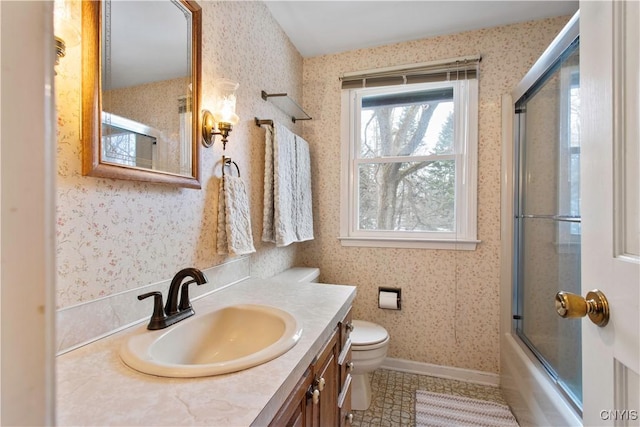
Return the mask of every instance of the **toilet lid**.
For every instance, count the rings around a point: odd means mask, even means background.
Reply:
[[[372,345],[383,341],[388,338],[388,334],[385,328],[377,324],[371,322],[359,320],[353,320],[352,323],[354,328],[350,335],[351,340],[353,345],[356,346]]]

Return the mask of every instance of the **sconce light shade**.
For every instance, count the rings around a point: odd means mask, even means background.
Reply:
[[[239,84],[228,79],[221,78],[216,80],[214,83],[215,93],[215,108],[213,113],[215,121],[218,123],[222,122],[234,125],[239,122],[239,117],[235,114],[236,104],[236,97],[235,92],[239,86]]]
[[[54,27],[56,50],[56,65],[58,64],[59,58],[64,57],[66,52],[66,48],[72,47],[80,43],[80,31],[78,27],[79,21],[77,10],[78,8],[77,3],[73,5],[71,0],[55,0],[54,5]]]
[[[212,114],[209,110],[203,110],[202,127],[203,144],[206,148],[212,146],[214,139],[214,135],[222,135],[223,151],[228,141],[228,136],[234,125],[238,123],[240,118],[235,112],[236,104],[236,97],[235,92],[239,86],[239,84],[228,79],[221,78],[215,80],[214,84],[215,92],[215,108]],[[217,131],[214,130],[217,125]]]

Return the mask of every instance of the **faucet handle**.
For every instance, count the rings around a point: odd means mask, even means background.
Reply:
[[[195,279],[186,282],[182,284],[181,289],[179,308],[180,313],[185,310],[191,310],[192,308],[190,301],[189,295],[188,286],[193,283],[198,283]]]
[[[138,296],[137,299],[142,300],[152,296],[154,297],[154,306],[153,313],[148,324],[147,329],[152,330],[161,329],[166,326],[165,317],[163,307],[163,300],[162,293],[158,291],[155,291],[147,293]]]

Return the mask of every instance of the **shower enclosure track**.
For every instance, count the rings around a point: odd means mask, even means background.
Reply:
[[[551,215],[521,215],[516,217],[516,219],[522,218],[543,219],[549,219],[555,221],[562,222],[566,222],[581,223],[581,216],[573,216]]]

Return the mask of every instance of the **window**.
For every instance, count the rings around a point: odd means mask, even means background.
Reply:
[[[155,169],[156,147],[161,135],[160,131],[138,122],[106,112],[102,112],[102,124],[101,161],[130,166]]]
[[[564,61],[559,71],[558,95],[560,104],[559,109],[560,119],[558,141],[559,148],[558,163],[558,214],[565,220],[557,222],[557,244],[560,251],[566,252],[579,249],[581,237],[580,190],[580,101],[579,52],[576,48]]]
[[[362,87],[343,90],[342,107],[342,128],[341,241],[344,246],[411,247],[474,250],[476,245],[477,98],[477,78],[377,87]]]

